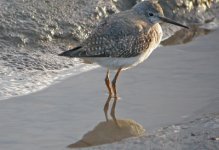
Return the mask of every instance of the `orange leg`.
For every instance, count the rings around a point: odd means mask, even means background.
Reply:
[[[115,111],[116,103],[118,99],[116,86],[116,82],[119,75],[122,69],[121,67],[120,70],[119,68],[113,80],[112,81],[112,88],[114,95],[114,99],[113,104],[111,110],[111,114],[110,112],[112,119],[113,117],[113,119],[117,126],[119,126],[119,125],[115,116]]]

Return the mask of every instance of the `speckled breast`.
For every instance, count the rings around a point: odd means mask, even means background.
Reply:
[[[163,33],[162,30],[161,26],[158,23],[154,25],[145,36],[145,40],[147,40],[147,42],[148,42],[140,56],[140,62],[141,62],[148,58],[149,56],[153,51],[153,50],[157,48],[161,41]]]

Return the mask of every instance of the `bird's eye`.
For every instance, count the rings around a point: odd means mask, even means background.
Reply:
[[[149,13],[148,12],[149,16],[154,16],[154,14],[150,12]]]

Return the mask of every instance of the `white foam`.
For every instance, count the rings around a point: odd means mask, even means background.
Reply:
[[[75,66],[70,69],[56,70],[46,70],[42,71],[38,70],[28,71],[16,71],[12,70],[12,68],[4,66],[1,66],[0,75],[0,100],[5,100],[12,97],[24,95],[39,91],[51,85],[52,84],[71,76],[77,75],[84,72],[94,69],[98,67],[97,65],[84,65],[78,62]]]

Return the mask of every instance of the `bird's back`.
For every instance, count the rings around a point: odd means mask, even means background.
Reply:
[[[158,39],[163,35],[159,34],[156,31],[158,27],[160,32],[159,23],[154,26],[150,26],[142,15],[137,14],[134,10],[129,10],[127,11],[121,12],[113,15],[101,21],[97,27],[86,40],[82,42],[79,49],[68,52],[68,57],[113,57],[117,58],[120,57],[124,58],[133,57],[140,55],[146,51],[147,51],[150,46],[152,48],[153,40]]]

